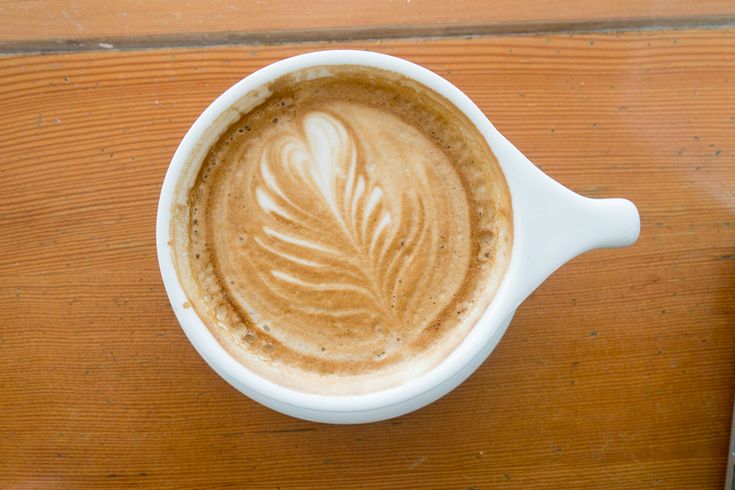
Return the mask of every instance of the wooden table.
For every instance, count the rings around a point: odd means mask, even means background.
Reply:
[[[269,489],[398,488],[475,489],[502,488],[722,488],[725,471],[735,375],[735,35],[735,3],[727,1],[569,1],[550,9],[544,0],[484,2],[473,1],[341,2],[323,0],[300,9],[282,0],[242,4],[211,0],[195,3],[53,0],[0,2],[0,209],[0,488],[226,487]],[[638,204],[643,222],[640,242],[630,249],[587,253],[558,271],[523,305],[498,348],[477,373],[450,395],[422,410],[394,420],[362,426],[334,426],[309,423],[277,414],[243,397],[209,369],[186,340],[168,304],[155,258],[154,223],[159,189],[171,155],[189,125],[214,97],[256,68],[299,52],[336,47],[370,49],[404,57],[438,72],[467,92],[501,131],[547,173],[578,192],[595,197],[628,197]]]

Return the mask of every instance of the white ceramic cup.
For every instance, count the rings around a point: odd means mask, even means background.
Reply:
[[[622,199],[589,199],[572,192],[543,173],[497,131],[476,105],[460,90],[437,74],[408,61],[379,53],[347,50],[333,50],[310,53],[282,60],[263,68],[241,80],[212,102],[193,124],[181,142],[173,157],[164,181],[159,202],[156,233],[158,258],[164,284],[177,319],[196,350],[217,373],[238,390],[254,400],[279,412],[303,419],[331,423],[362,423],[392,418],[418,409],[438,399],[456,387],[478,368],[498,343],[520,303],[560,266],[574,257],[591,249],[621,247],[633,244],[639,235],[640,221],[636,207],[629,201]],[[396,387],[376,392],[345,396],[327,396],[300,392],[276,384],[257,375],[236,361],[215,339],[193,308],[184,308],[187,298],[177,276],[170,246],[171,214],[175,196],[174,190],[186,166],[192,164],[192,154],[200,150],[206,134],[210,139],[214,123],[247,94],[288,73],[315,66],[343,64],[368,66],[396,72],[415,80],[444,96],[466,114],[484,136],[498,160],[507,180],[512,198],[514,237],[510,264],[497,294],[479,321],[457,348],[434,368]]]

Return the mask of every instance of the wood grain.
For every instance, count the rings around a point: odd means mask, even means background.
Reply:
[[[677,25],[735,23],[735,2],[724,0],[698,0],[694,3],[675,0],[569,0],[552,4],[545,0],[496,0],[490,3],[476,0],[447,1],[443,0],[384,0],[362,1],[326,0],[296,4],[290,0],[270,0],[248,1],[216,0],[177,2],[165,0],[1,0],[0,5],[0,51],[128,47],[142,47],[161,44],[224,43],[236,41],[292,41],[420,36],[451,34],[472,34],[607,28],[633,25],[650,27]]]
[[[155,259],[154,226],[157,196],[170,157],[191,122],[215,96],[248,73],[277,59],[325,45],[160,50],[7,57],[0,59],[0,155],[0,448],[0,488],[225,487],[286,489],[353,488],[722,488],[735,377],[735,31],[693,30],[336,44],[332,45],[379,50],[416,61],[449,78],[476,101],[498,128],[546,172],[577,191],[595,197],[626,196],[638,204],[643,222],[640,242],[630,249],[592,252],[563,267],[523,305],[495,353],[466,383],[436,404],[395,420],[363,426],[328,426],[291,419],[268,410],[238,394],[205,365],[183,335],[167,303]]]

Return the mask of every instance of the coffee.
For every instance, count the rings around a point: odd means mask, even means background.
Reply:
[[[437,93],[402,75],[371,68],[344,65],[313,68],[282,77],[236,104],[237,113],[224,121],[190,164],[192,174],[179,188],[181,206],[175,206],[172,232],[177,273],[193,307],[221,344],[245,366],[273,382],[303,391],[324,394],[356,394],[388,388],[427,371],[449,355],[471,329],[496,293],[509,262],[512,239],[512,217],[510,196],[504,176],[484,138],[463,113]]]

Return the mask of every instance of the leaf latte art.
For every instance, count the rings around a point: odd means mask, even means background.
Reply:
[[[461,340],[490,300],[503,274],[510,243],[510,213],[497,202],[499,196],[509,204],[504,181],[496,182],[499,169],[482,160],[493,156],[486,147],[469,144],[462,128],[431,111],[421,115],[417,100],[430,109],[440,107],[438,101],[426,102],[410,93],[405,103],[389,80],[369,86],[333,76],[304,83],[275,94],[228,128],[207,155],[191,188],[185,215],[189,282],[188,296],[215,336],[239,361],[270,380],[302,390],[337,394],[379,389],[398,384],[407,373],[425,372]],[[391,106],[379,103],[391,95]],[[406,117],[419,111],[420,119]]]
[[[260,278],[273,294],[289,300],[295,309],[306,315],[319,317],[347,318],[376,328],[356,331],[360,341],[376,342],[397,325],[412,321],[415,311],[426,307],[427,291],[441,282],[442,271],[434,266],[434,248],[440,247],[440,237],[452,231],[433,216],[429,182],[420,165],[404,176],[415,181],[409,186],[399,186],[386,195],[380,174],[385,169],[360,157],[355,139],[336,116],[318,112],[307,115],[300,130],[277,135],[269,144],[261,159],[253,198],[261,212],[260,225],[254,232],[253,241],[259,252],[251,256]]]

